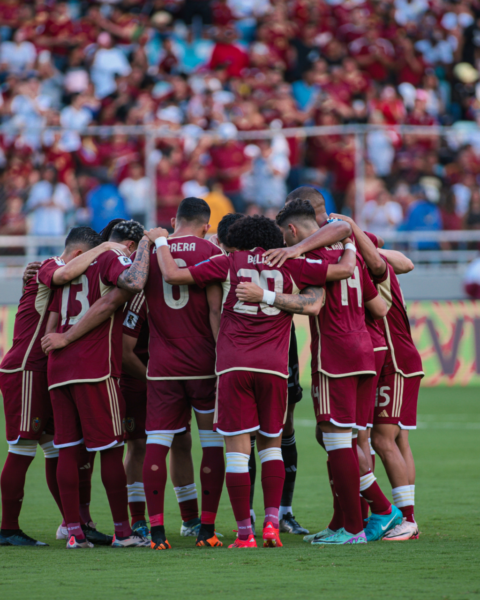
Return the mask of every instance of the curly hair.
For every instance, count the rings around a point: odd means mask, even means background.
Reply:
[[[221,243],[226,244],[228,232],[233,223],[234,223],[245,216],[241,213],[229,213],[222,218],[218,225],[217,230],[218,241]]]
[[[241,250],[249,250],[258,247],[268,250],[285,246],[282,233],[273,220],[263,216],[255,215],[253,216],[247,216],[238,220],[232,224],[228,232],[227,241],[227,246]]]
[[[278,226],[282,226],[284,224],[289,222],[293,219],[311,219],[315,221],[315,210],[308,200],[298,198],[289,202],[276,216],[276,222]]]
[[[110,233],[109,240],[116,242],[121,242],[129,240],[133,241],[138,244],[142,238],[144,234],[144,226],[136,221],[131,220],[127,221],[123,221],[114,226]]]
[[[121,218],[117,218],[112,220],[100,231],[99,235],[102,237],[103,241],[109,241],[111,233],[114,227],[120,223],[122,223],[126,220]]]

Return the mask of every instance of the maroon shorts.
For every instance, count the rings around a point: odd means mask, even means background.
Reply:
[[[120,383],[120,387],[125,403],[125,440],[146,439],[147,435],[145,434],[147,402],[147,396],[146,389],[139,381],[140,390],[133,390],[131,385],[123,387]]]
[[[374,352],[375,358],[375,365],[376,375],[361,376],[359,382],[356,413],[356,425],[358,429],[365,430],[369,427],[372,427],[377,386],[381,375],[387,352],[385,349]]]
[[[222,435],[231,436],[258,430],[267,437],[277,437],[282,433],[286,416],[288,388],[288,380],[276,375],[268,373],[239,370],[225,373],[218,377],[217,398],[214,421],[214,429]]]
[[[50,391],[56,427],[54,442],[55,447],[59,448],[76,445],[84,442],[88,451],[96,451],[110,448],[123,441],[124,435],[123,429],[125,413],[125,403],[120,390],[118,382],[115,378],[110,378],[104,381],[93,383],[88,382],[71,384],[54,388]]]
[[[420,387],[421,377],[417,376],[407,378],[397,373],[386,374],[382,373],[378,383],[376,400],[374,414],[374,424],[396,424],[402,429],[416,429],[417,405],[419,391]]]
[[[317,372],[312,375],[312,396],[317,423],[324,421],[329,421],[338,426],[343,427],[356,427],[356,409],[358,390],[362,376],[349,376],[338,378],[329,377],[322,373]]]
[[[178,433],[190,430],[191,412],[192,407],[198,413],[213,413],[215,409],[215,393],[216,378],[206,379],[178,380],[147,380],[147,405],[146,434],[163,432]]]
[[[8,443],[13,444],[17,442],[19,438],[34,440],[39,440],[43,433],[53,434],[53,412],[48,387],[47,376],[45,372],[21,371],[13,373],[0,372],[0,387],[3,397],[6,426],[6,436]]]

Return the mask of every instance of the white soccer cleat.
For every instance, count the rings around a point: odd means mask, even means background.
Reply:
[[[385,541],[404,541],[412,539],[418,539],[419,533],[418,526],[416,523],[412,523],[403,518],[402,523],[398,525],[393,529],[388,532],[382,539]]]
[[[133,534],[127,538],[121,539],[114,535],[113,540],[111,546],[112,548],[143,547],[150,547],[150,540],[145,537],[138,535]]]
[[[85,538],[81,541],[78,541],[75,536],[76,535],[71,535],[68,540],[66,546],[67,549],[89,549],[94,548],[94,545]]]
[[[201,526],[201,521],[198,517],[187,522],[182,522],[180,533],[181,537],[198,537]]]
[[[68,540],[69,538],[68,527],[64,526],[61,524],[58,528],[56,534],[56,539],[59,540]]]

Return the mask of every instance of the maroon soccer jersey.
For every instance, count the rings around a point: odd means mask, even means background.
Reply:
[[[54,272],[66,264],[60,258],[55,257],[45,261],[42,265],[36,276],[30,279],[21,298],[15,320],[12,346],[3,359],[0,368],[0,372],[33,371],[47,371],[47,358],[41,348],[41,338],[44,336],[51,293]]]
[[[124,315],[123,330],[123,334],[138,340],[133,351],[146,367],[149,357],[148,351],[149,335],[149,330],[147,318],[147,312],[144,292],[142,291],[131,299],[127,304]],[[146,391],[146,380],[145,382],[133,377],[122,371],[121,380],[121,388],[139,392]]]
[[[387,262],[387,268],[383,276],[373,278],[380,294],[385,300],[389,308],[387,316],[383,318],[383,325],[390,354],[386,362],[391,364],[391,370],[399,373],[406,377],[424,375],[421,358],[416,348],[411,335],[410,325],[400,285],[393,268],[385,257],[381,257]]]
[[[371,339],[366,326],[364,303],[376,297],[378,293],[369,276],[363,260],[358,253],[353,276],[344,280],[326,283],[325,303],[318,316],[310,317],[312,360],[312,373],[321,372],[330,377],[340,377],[370,373],[375,374],[375,363]],[[338,244],[334,248],[326,247],[307,253],[309,259],[323,260],[327,263],[337,263],[344,251],[336,248]]]
[[[150,332],[149,351],[150,357],[147,378],[152,380],[167,379],[194,379],[215,377],[215,342],[209,320],[209,308],[205,290],[195,285],[172,286],[164,281],[158,263],[154,247],[150,262],[150,269],[145,294],[148,310],[148,319]],[[195,236],[169,237],[168,242],[172,256],[179,267],[189,267],[223,253],[218,247],[209,241]]]
[[[250,251],[233,252],[229,255],[219,255],[189,269],[197,285],[203,287],[213,282],[221,282],[223,286],[223,311],[217,345],[217,356],[216,369],[217,375],[235,370],[259,371],[274,374],[288,379],[288,355],[292,314],[266,304],[245,303],[237,299],[235,291],[239,283],[252,281],[261,287],[279,293],[295,294],[307,286],[321,286],[325,284],[328,266],[325,261],[311,261],[303,258],[287,260],[281,268],[271,268],[263,262],[264,249],[256,248]]]
[[[106,321],[66,347],[50,353],[48,363],[48,373],[49,389],[71,383],[94,382],[102,381],[110,377],[118,378],[121,374],[123,306]],[[86,272],[66,286],[57,290],[53,302],[57,304],[59,315],[57,332],[64,333],[82,318],[91,306],[115,286],[119,277],[132,263],[130,259],[117,250],[103,252],[88,268]]]

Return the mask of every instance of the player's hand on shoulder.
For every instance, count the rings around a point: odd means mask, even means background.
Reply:
[[[276,266],[281,267],[285,262],[288,259],[298,258],[301,254],[301,253],[295,245],[290,247],[280,248],[268,250],[264,254],[266,264],[271,267]]]
[[[335,219],[344,221],[350,224],[351,225],[355,224],[354,223],[353,219],[343,214],[331,213],[328,218],[331,219]]]
[[[144,234],[152,244],[154,244],[156,239],[160,237],[167,237],[169,236],[169,232],[165,229],[160,227],[156,228],[153,228],[148,231],[144,231]]]
[[[36,261],[29,263],[26,267],[22,277],[24,285],[26,285],[31,278],[34,277],[40,268],[42,264],[43,263],[39,261]]]
[[[59,333],[51,333],[44,336],[41,340],[41,344],[43,352],[48,355],[51,351],[63,348],[67,345],[67,342],[64,335]]]
[[[262,302],[264,290],[256,284],[252,282],[241,282],[236,288],[236,295],[238,299],[244,302],[249,302],[258,303]]]

